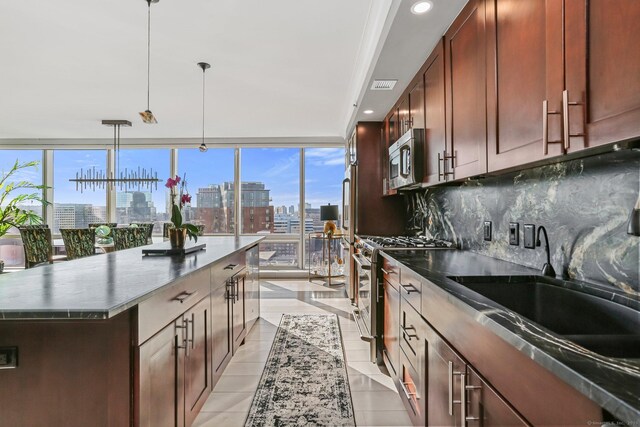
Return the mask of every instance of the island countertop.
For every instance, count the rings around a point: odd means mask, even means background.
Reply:
[[[207,249],[183,256],[143,256],[142,249],[165,246],[169,243],[161,243],[34,268],[19,272],[0,275],[0,320],[59,319],[108,319],[140,303],[176,280],[221,260],[230,254],[247,249],[261,241],[264,237],[247,236],[237,237],[199,237],[198,244],[205,243]]]

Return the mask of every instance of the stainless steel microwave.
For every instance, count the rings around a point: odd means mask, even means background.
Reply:
[[[423,161],[424,129],[410,129],[396,141],[393,145],[389,147],[389,165],[388,169],[389,179],[389,187],[392,189],[407,189],[420,187],[423,177]]]

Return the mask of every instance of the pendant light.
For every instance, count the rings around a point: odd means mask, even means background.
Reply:
[[[200,62],[196,65],[202,69],[203,73],[203,81],[202,85],[203,89],[202,94],[202,141],[199,147],[200,152],[207,152],[208,148],[205,143],[205,71],[210,68],[210,64],[204,62]]]
[[[157,122],[156,118],[150,110],[150,45],[150,19],[151,4],[160,2],[158,0],[145,0],[148,5],[148,34],[147,57],[147,97],[147,109],[143,112],[139,113],[144,123],[151,124],[156,124]]]

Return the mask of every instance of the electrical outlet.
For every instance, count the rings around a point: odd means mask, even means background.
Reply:
[[[519,246],[519,223],[515,222],[510,222],[509,225],[509,243],[510,245]]]
[[[535,249],[535,225],[531,224],[524,224],[524,247],[527,248],[531,249]]]
[[[484,221],[484,240],[487,241],[491,241],[492,239],[492,222],[490,221]]]
[[[0,369],[13,369],[17,367],[18,363],[18,347],[0,347]]]

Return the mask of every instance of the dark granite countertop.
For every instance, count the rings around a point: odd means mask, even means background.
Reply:
[[[0,320],[45,319],[108,319],[138,304],[178,279],[216,262],[233,253],[253,246],[265,237],[200,237],[197,244],[206,243],[206,249],[184,256],[142,256],[142,248],[163,247],[168,243],[162,243],[38,267],[14,273],[0,274]]]
[[[445,296],[450,302],[542,366],[547,369],[618,418],[628,423],[636,423],[640,418],[640,359],[626,359],[605,357],[585,349],[476,293],[451,279],[447,276],[507,276],[540,275],[537,270],[466,251],[443,250],[439,251],[389,251],[383,255],[396,260],[427,280],[426,285],[446,292]],[[611,300],[640,311],[640,302],[615,289],[583,282],[561,281],[560,285]]]

